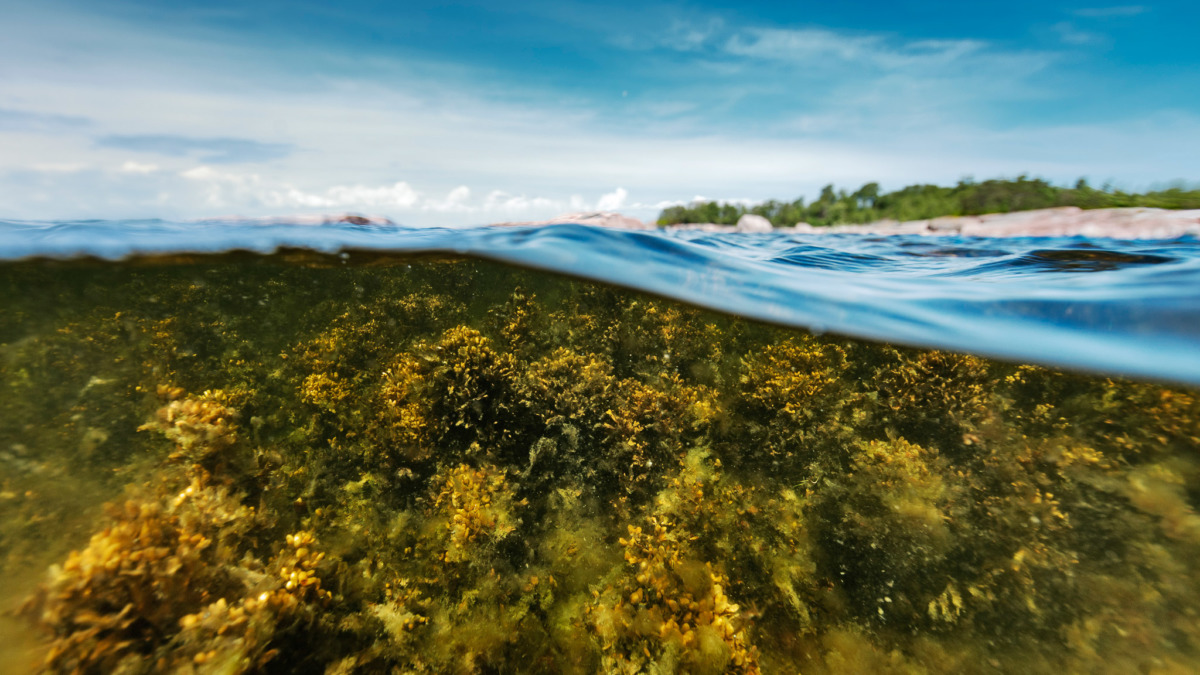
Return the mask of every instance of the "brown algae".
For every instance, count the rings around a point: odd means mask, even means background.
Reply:
[[[281,255],[272,257],[179,258],[154,264],[32,261],[5,263],[0,281],[0,569],[8,580],[6,631],[0,634],[6,661],[40,672],[348,673],[539,672],[685,673],[1195,672],[1200,666],[1200,399],[1190,390],[825,337],[758,325],[614,289],[481,262],[436,259],[370,260]]]

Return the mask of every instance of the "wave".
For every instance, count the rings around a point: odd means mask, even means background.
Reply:
[[[39,258],[97,258],[114,261],[143,257],[247,251],[266,255],[288,248],[331,254],[362,252],[400,256],[431,254],[477,257],[617,285],[760,321],[890,343],[974,353],[996,358],[1200,386],[1200,239],[1191,236],[1157,241],[1067,237],[985,238],[946,236],[775,233],[755,234],[625,230],[568,224],[531,227],[419,228],[344,222],[318,225],[253,221],[182,222],[146,221],[0,221],[0,260]]]

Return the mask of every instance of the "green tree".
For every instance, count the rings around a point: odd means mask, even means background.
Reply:
[[[765,217],[778,227],[805,221],[815,225],[868,222],[886,218],[903,221],[928,219],[943,216],[1000,213],[1061,206],[1075,206],[1086,209],[1139,206],[1174,209],[1200,209],[1200,189],[1190,189],[1182,183],[1146,193],[1126,193],[1106,184],[1100,189],[1093,188],[1085,178],[1080,178],[1072,188],[1056,187],[1043,179],[1021,175],[1014,179],[991,179],[980,183],[966,176],[952,188],[926,184],[911,185],[889,193],[882,193],[878,182],[867,183],[852,194],[829,184],[823,187],[818,198],[808,205],[802,197],[789,202],[770,200],[751,206],[710,201],[666,208],[660,213],[659,224],[700,223],[735,224],[743,214],[751,213]]]

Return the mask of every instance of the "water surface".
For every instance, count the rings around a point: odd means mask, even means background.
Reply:
[[[448,253],[478,257],[605,282],[748,318],[880,341],[968,352],[1019,361],[1200,384],[1200,241],[1193,237],[1144,241],[1076,238],[984,238],[791,234],[784,232],[760,235],[625,231],[575,225],[525,228],[410,228],[342,223],[312,226],[223,221],[209,223],[149,221],[0,222],[0,258],[93,256],[113,260],[139,255],[240,250],[269,253],[285,247],[328,252],[356,250],[396,253]]]

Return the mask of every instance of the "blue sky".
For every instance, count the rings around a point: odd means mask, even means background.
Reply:
[[[0,1],[0,218],[171,218],[351,211],[382,214],[415,225],[463,224],[548,217],[568,211],[611,209],[649,219],[664,205],[700,197],[733,200],[814,197],[827,182],[853,189],[870,180],[892,189],[916,182],[952,183],[963,177],[1036,175],[1064,184],[1081,177],[1134,190],[1200,178],[1200,54],[1193,40],[1200,13],[1194,3],[925,2],[659,3],[486,2],[128,1]]]

